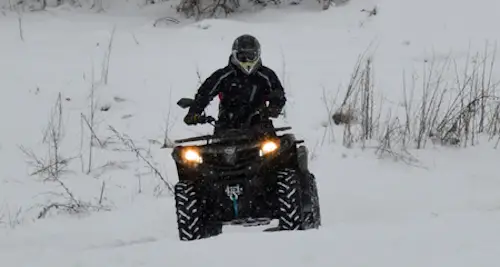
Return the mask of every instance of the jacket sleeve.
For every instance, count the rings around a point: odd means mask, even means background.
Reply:
[[[274,71],[268,68],[266,70],[266,75],[269,79],[269,81],[271,85],[269,102],[271,107],[282,109],[283,108],[285,104],[287,99],[286,98],[284,89],[282,85],[282,84]]]
[[[225,71],[224,69],[219,69],[210,75],[202,84],[195,95],[194,101],[194,105],[190,106],[189,113],[201,113],[208,105],[219,92],[220,91],[219,86],[220,82],[223,78]]]

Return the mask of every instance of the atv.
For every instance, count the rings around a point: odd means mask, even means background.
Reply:
[[[179,179],[174,188],[179,238],[183,241],[188,241],[211,237],[221,234],[223,225],[240,225],[245,226],[268,225],[273,220],[278,219],[278,226],[273,230],[304,230],[318,228],[321,224],[320,207],[315,177],[308,169],[308,153],[306,147],[290,133],[277,134],[291,129],[291,127],[275,128],[263,108],[250,116],[244,126],[237,129],[226,130],[209,135],[188,138],[174,141],[177,145],[173,149],[172,156],[176,164]],[[204,113],[200,117],[200,124],[209,123],[216,126],[218,121]],[[193,103],[194,99],[182,98],[176,104],[182,108],[189,108]],[[186,144],[203,141],[203,144]]]

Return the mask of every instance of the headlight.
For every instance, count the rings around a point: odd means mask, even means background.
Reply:
[[[263,143],[260,150],[260,156],[262,156],[272,152],[278,149],[278,143],[273,141],[267,141]]]
[[[184,150],[182,155],[184,160],[187,162],[197,163],[201,163],[203,162],[202,158],[197,150],[191,149],[193,148],[189,148],[185,150]]]

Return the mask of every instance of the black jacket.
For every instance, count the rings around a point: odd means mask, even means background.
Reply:
[[[286,99],[283,87],[275,72],[262,64],[250,75],[245,74],[229,60],[229,64],[225,67],[217,70],[209,77],[205,80],[198,90],[195,96],[195,103],[189,110],[190,113],[201,113],[214,97],[220,95],[219,116],[219,122],[240,118],[244,120],[252,112],[263,105],[264,101],[269,101],[269,107],[276,108],[281,110],[286,103]],[[269,95],[272,91],[274,97],[270,98]]]

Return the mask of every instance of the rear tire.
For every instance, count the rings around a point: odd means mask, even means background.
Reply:
[[[305,213],[305,227],[310,228],[319,228],[321,225],[321,213],[320,209],[319,196],[317,188],[317,183],[315,177],[312,173],[310,173],[304,176],[307,180],[308,188],[309,192],[308,197],[311,198],[307,201],[311,203],[311,210]]]

